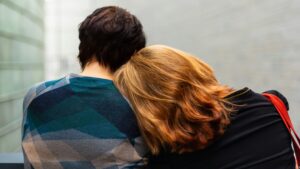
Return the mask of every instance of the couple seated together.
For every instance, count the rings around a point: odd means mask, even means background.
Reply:
[[[60,79],[41,83],[36,85],[30,89],[24,99],[23,111],[24,113],[22,129],[22,146],[24,157],[24,164],[26,169],[133,169],[137,168],[162,169],[295,169],[296,163],[289,133],[273,105],[263,96],[246,87],[242,89],[235,89],[219,83],[211,67],[199,58],[177,49],[162,45],[154,45],[145,47],[146,40],[142,25],[136,17],[123,8],[112,6],[106,6],[96,10],[81,23],[79,29],[79,37],[80,41],[78,58],[83,71],[79,74],[70,74]],[[266,91],[278,96],[288,108],[288,103],[285,97],[275,90]]]

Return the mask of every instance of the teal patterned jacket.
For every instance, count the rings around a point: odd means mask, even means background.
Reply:
[[[23,110],[24,115],[22,128],[22,146],[25,162],[25,169],[129,169],[139,168],[145,165],[146,161],[145,157],[148,151],[140,135],[136,119],[129,105],[115,87],[111,80],[89,77],[85,77],[74,74],[71,74],[61,79],[42,83],[30,89],[24,99]]]

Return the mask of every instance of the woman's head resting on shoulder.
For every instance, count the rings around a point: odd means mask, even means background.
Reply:
[[[153,154],[158,154],[162,149],[177,153],[189,152],[202,149],[206,147],[215,139],[223,134],[226,127],[229,123],[229,115],[231,111],[230,103],[223,98],[232,91],[232,89],[219,83],[216,78],[212,69],[209,65],[197,58],[185,52],[163,45],[152,45],[144,48],[137,52],[128,63],[124,65],[115,73],[114,81],[119,90],[128,98],[137,117],[141,131],[146,140],[146,142]]]

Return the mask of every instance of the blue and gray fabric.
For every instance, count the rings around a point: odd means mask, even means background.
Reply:
[[[127,169],[138,168],[142,166],[146,163],[146,158],[147,150],[141,137],[135,116],[127,102],[118,91],[113,84],[111,80],[89,77],[85,77],[74,74],[71,74],[61,79],[42,83],[29,90],[24,100],[23,110],[24,114],[22,134],[22,145],[25,161],[25,168],[29,169]]]

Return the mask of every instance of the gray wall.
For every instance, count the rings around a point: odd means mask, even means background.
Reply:
[[[185,1],[179,0],[153,0],[149,1],[133,0],[77,0],[75,4],[73,0],[66,0],[58,2],[53,0],[46,2],[52,5],[48,8],[47,18],[61,18],[61,22],[51,23],[52,34],[47,34],[47,58],[61,57],[53,62],[54,66],[46,68],[47,79],[61,76],[67,72],[78,72],[79,70],[76,58],[78,42],[77,37],[77,28],[81,20],[96,8],[105,5],[115,4],[126,8],[139,17],[143,24],[148,37],[148,44],[166,44],[193,53],[213,66],[220,81],[237,89],[246,86],[258,92],[276,88],[289,99],[292,119],[300,133],[300,81],[298,73],[300,69],[300,0],[213,0],[189,0]]]
[[[14,152],[22,150],[20,145],[21,137],[20,129],[22,118],[22,100],[27,89],[35,83],[42,80],[44,76],[43,65],[43,26],[43,1],[39,0],[0,0],[0,153],[5,152]]]
[[[147,5],[144,10],[138,12],[144,22],[149,37],[150,43],[163,43],[183,49],[198,56],[213,66],[220,81],[236,88],[247,86],[259,92],[271,89],[276,89],[283,93],[288,99],[290,103],[291,115],[299,133],[300,131],[300,74],[300,32],[300,1],[296,0],[273,0],[213,1],[206,0],[196,1],[173,1],[168,6],[163,2],[160,6],[161,1],[156,0]]]
[[[137,11],[143,21],[149,37],[150,43],[162,43],[171,45],[187,51],[198,56],[213,66],[220,81],[236,88],[247,86],[259,92],[271,89],[277,89],[289,99],[291,116],[299,133],[300,131],[300,74],[300,32],[300,1],[296,0],[273,0],[213,1],[206,0],[196,1],[173,1],[167,5],[156,0],[148,4],[144,10]]]

